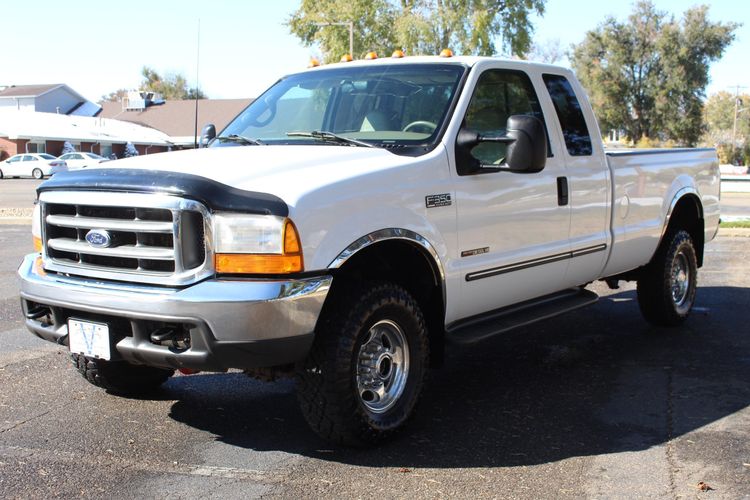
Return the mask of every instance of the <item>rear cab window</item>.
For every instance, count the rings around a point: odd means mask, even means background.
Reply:
[[[567,152],[572,156],[592,156],[592,144],[590,136],[580,104],[569,81],[562,75],[544,74],[543,79],[552,101],[562,130]]]

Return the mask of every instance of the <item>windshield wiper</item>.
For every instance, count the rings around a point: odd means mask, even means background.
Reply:
[[[328,142],[339,144],[345,144],[353,146],[368,147],[372,148],[377,146],[366,142],[343,136],[327,131],[314,130],[309,132],[287,132],[286,136],[293,137],[309,137],[319,139]]]
[[[227,136],[217,136],[216,139],[222,142],[234,142],[249,145],[265,145],[265,143],[259,140],[243,136],[236,134],[231,134]]]

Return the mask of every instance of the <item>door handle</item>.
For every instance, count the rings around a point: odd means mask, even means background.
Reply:
[[[557,186],[558,202],[558,206],[563,206],[567,205],[569,201],[568,184],[567,177],[557,177]]]

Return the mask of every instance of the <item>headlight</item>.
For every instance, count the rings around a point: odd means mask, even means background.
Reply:
[[[41,225],[41,211],[39,203],[35,203],[32,216],[32,233],[34,249],[35,252],[42,252]]]
[[[302,249],[296,228],[290,219],[272,216],[235,214],[217,214],[213,217],[215,241],[215,267],[218,274],[283,274],[303,271]]]

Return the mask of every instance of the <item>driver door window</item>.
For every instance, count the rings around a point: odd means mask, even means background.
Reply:
[[[502,70],[492,70],[484,72],[478,82],[465,117],[465,127],[485,136],[505,136],[507,119],[513,115],[528,115],[536,117],[544,123],[544,117],[533,87],[527,75],[521,72]],[[508,144],[484,142],[473,148],[472,155],[484,164],[502,164],[505,158]]]

